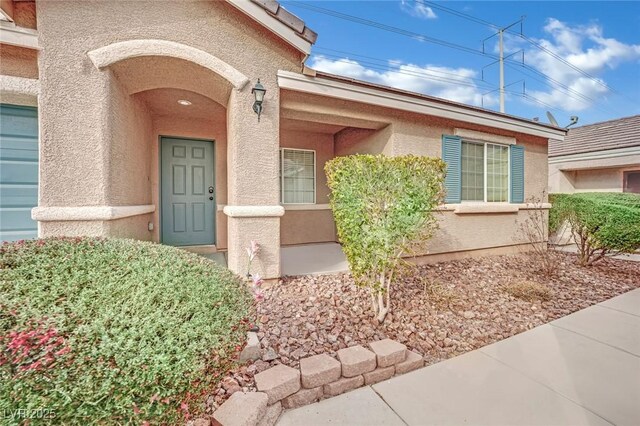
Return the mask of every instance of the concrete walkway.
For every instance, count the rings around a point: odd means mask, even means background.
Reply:
[[[510,425],[640,425],[640,288],[529,331],[443,362],[352,392],[284,413],[277,425]]]

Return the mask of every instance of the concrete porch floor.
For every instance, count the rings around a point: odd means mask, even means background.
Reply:
[[[308,425],[524,425],[640,425],[640,299],[640,288],[627,293],[507,339],[430,366],[320,402],[285,412],[277,424],[281,426]]]
[[[293,246],[286,246],[281,248],[281,272],[283,276],[308,275],[329,274],[333,273],[346,272],[349,270],[346,258],[339,244],[335,243],[318,243]],[[208,259],[222,266],[227,267],[226,251],[216,251],[215,247],[211,250],[195,250],[190,247],[186,247],[185,250],[190,251]]]
[[[293,246],[286,246],[281,248],[281,272],[283,276],[328,274],[341,272],[345,272],[349,270],[346,258],[339,244],[330,242]]]

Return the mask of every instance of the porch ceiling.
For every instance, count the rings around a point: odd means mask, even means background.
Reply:
[[[320,110],[314,110],[313,106],[298,104],[283,103],[280,114],[282,119],[301,122],[321,124],[343,129],[347,127],[352,127],[376,130],[383,128],[389,124],[389,123],[364,119],[346,115],[342,115],[332,112]]]
[[[135,96],[145,102],[152,113],[157,116],[163,116],[175,118],[182,118],[196,120],[210,121],[216,117],[226,117],[226,108],[207,97],[194,92],[180,89],[154,89],[137,93]],[[178,100],[186,100],[192,103],[187,106],[178,104]]]
[[[111,65],[111,69],[126,89],[129,94],[133,94],[146,91],[163,88],[180,89],[200,94],[209,98],[223,106],[227,105],[232,86],[227,80],[197,64],[180,59],[154,56],[148,56],[128,59]]]

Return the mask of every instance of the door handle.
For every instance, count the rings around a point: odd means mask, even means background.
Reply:
[[[208,192],[211,194],[215,193],[214,192],[214,188],[215,187],[211,186],[208,188]]]
[[[211,196],[210,195],[209,200],[213,200],[214,198],[215,197]]]

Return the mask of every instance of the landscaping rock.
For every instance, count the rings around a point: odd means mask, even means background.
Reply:
[[[337,351],[355,345],[366,345],[371,341],[389,338],[406,345],[409,350],[424,356],[420,366],[432,364],[487,345],[546,323],[639,287],[640,262],[609,259],[586,269],[577,265],[575,254],[553,252],[558,261],[558,271],[552,275],[541,274],[535,259],[526,253],[457,260],[417,266],[411,273],[399,276],[394,285],[391,302],[393,309],[382,324],[378,324],[371,312],[370,295],[356,284],[349,274],[286,277],[270,288],[264,288],[265,299],[257,305],[257,318],[261,321],[259,335],[266,361],[259,360],[230,372],[229,376],[236,377],[241,368],[247,368],[242,388],[255,389],[253,375],[279,363],[298,368],[301,359],[311,355],[324,354],[336,357]],[[554,294],[551,300],[531,303],[511,296],[504,290],[505,286],[520,281],[531,281],[547,286]],[[219,389],[211,390],[216,404],[220,404],[229,396],[219,384]],[[281,348],[289,352],[290,357],[277,358]],[[405,363],[396,364],[396,374],[400,374]],[[312,333],[306,328],[308,322],[316,328]],[[279,335],[271,333],[277,326]]]
[[[347,378],[354,377],[373,370],[376,368],[376,355],[372,352],[359,345],[358,345],[347,348],[338,350],[337,355],[342,365],[342,375]]]
[[[274,426],[278,420],[283,410],[281,402],[279,401],[267,407],[266,412],[262,418],[259,422],[257,426]]]
[[[395,369],[395,374],[403,374],[416,369],[420,368],[424,365],[424,361],[422,355],[412,351],[408,351],[407,354],[406,361],[396,364]]]
[[[378,367],[386,367],[394,365],[405,360],[407,349],[405,345],[390,339],[385,339],[377,341],[371,342],[368,344],[376,355]]]
[[[299,407],[310,404],[319,400],[323,395],[323,390],[322,386],[311,389],[302,389],[295,393],[282,400],[282,406],[285,408],[290,409]]]
[[[278,358],[278,354],[276,352],[273,348],[268,348],[262,358],[263,361],[270,361],[274,360]]]
[[[394,375],[395,371],[395,366],[392,365],[388,367],[378,368],[373,371],[363,374],[365,385],[371,385],[390,378]]]
[[[253,332],[247,332],[247,343],[240,354],[239,358],[239,362],[243,364],[249,361],[257,360],[261,358],[260,342],[258,338],[257,333]]]
[[[224,426],[255,426],[266,412],[268,398],[267,394],[260,392],[250,392],[248,393],[236,392],[223,404],[217,409],[213,415],[215,421]]]
[[[327,354],[321,354],[305,358],[300,360],[300,366],[302,385],[306,389],[316,388],[325,384],[338,380],[341,375],[341,363]]]
[[[301,387],[300,380],[300,370],[280,364],[267,370],[257,374],[254,377],[258,391],[265,392],[268,396],[268,403],[272,404],[298,391]]]
[[[336,396],[341,394],[358,388],[364,385],[364,377],[361,375],[349,378],[343,378],[331,383],[324,385],[323,390],[324,395],[328,397]]]

